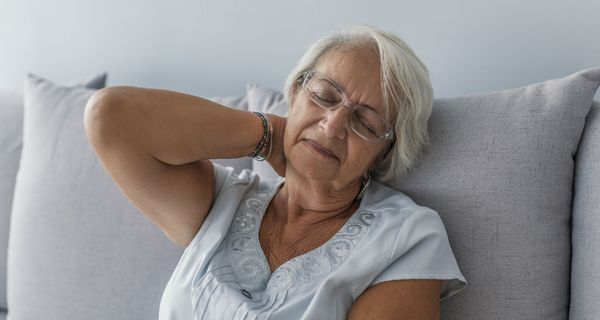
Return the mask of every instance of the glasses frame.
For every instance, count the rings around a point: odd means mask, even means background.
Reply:
[[[348,98],[346,94],[335,81],[332,80],[322,73],[315,70],[305,71],[298,79],[298,82],[301,83],[302,90],[305,92],[311,101],[324,110],[335,110],[342,106],[348,108],[352,114],[356,108],[365,108],[372,112],[380,119],[381,119],[386,126],[387,130],[383,136],[375,140],[366,137],[359,133],[350,120],[350,116],[348,121],[351,128],[357,135],[369,142],[379,142],[383,140],[394,140],[394,134],[393,129],[389,122],[371,108],[361,104],[351,102]],[[334,106],[330,107],[324,106],[318,101],[313,98],[312,93],[307,87],[308,81],[317,74],[332,84],[341,95],[342,100]]]

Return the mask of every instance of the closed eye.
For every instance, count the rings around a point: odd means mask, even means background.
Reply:
[[[366,129],[371,133],[374,135],[376,135],[375,131],[368,125],[364,122],[363,121],[359,121],[360,125],[364,127]]]
[[[333,106],[337,104],[337,101],[330,99],[317,93],[312,93],[313,98],[318,102],[325,105],[329,106]]]

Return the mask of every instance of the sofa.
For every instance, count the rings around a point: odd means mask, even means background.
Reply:
[[[436,210],[444,222],[451,246],[469,286],[441,302],[441,319],[598,319],[600,312],[600,204],[600,103],[593,98],[600,84],[600,67],[592,67],[522,87],[467,96],[435,99],[429,123],[430,142],[423,159],[416,168],[390,185],[408,195],[417,203]],[[83,113],[86,102],[95,90],[106,85],[107,75],[102,73],[69,83],[57,83],[34,74],[27,74],[23,88],[0,89],[0,272],[0,320],[53,319],[156,319],[162,292],[184,249],[175,245],[131,204],[103,168],[88,141],[83,126]],[[248,83],[245,96],[209,98],[228,107],[286,115],[287,107],[281,91]],[[272,179],[275,172],[265,163],[246,158],[212,160],[239,170],[250,169],[259,173],[261,179]]]

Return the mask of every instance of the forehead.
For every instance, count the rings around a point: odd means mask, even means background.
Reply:
[[[314,69],[317,70],[335,82],[345,93],[352,102],[357,103],[366,104],[374,108],[379,112],[383,112],[383,99],[381,87],[380,70],[380,66],[378,54],[374,49],[366,48],[345,48],[341,49],[335,49],[322,56]]]

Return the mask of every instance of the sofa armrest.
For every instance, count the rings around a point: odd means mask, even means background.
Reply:
[[[600,296],[600,284],[597,280],[600,275],[600,237],[600,109],[600,102],[594,101],[587,117],[584,131],[575,158],[575,171],[572,222],[572,247],[570,319],[583,319],[590,315],[600,313],[600,305],[597,301],[597,297]]]

